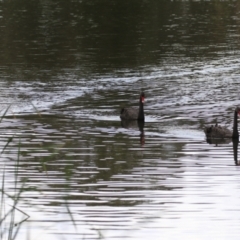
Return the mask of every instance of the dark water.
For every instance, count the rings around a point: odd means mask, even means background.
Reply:
[[[0,124],[1,164],[1,185],[5,192],[1,196],[2,219],[14,202],[10,198],[20,191],[14,222],[19,229],[16,239],[145,239],[149,237],[153,239],[196,239],[238,239],[239,234],[240,188],[240,175],[237,156],[234,160],[233,142],[229,141],[211,144],[207,143],[203,131],[205,125],[217,122],[232,128],[234,107],[240,104],[239,84],[240,80],[239,39],[240,4],[236,1],[110,1],[25,1],[4,1],[0,3],[0,49],[1,115],[7,110],[7,115]],[[136,123],[122,126],[119,117],[121,106],[137,106],[141,88],[145,91],[146,98],[145,107],[146,121],[142,131]],[[1,235],[7,239],[10,220],[10,215],[1,222]],[[21,223],[26,217],[25,212],[30,217]]]

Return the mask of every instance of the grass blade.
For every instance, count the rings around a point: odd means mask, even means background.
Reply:
[[[12,104],[9,104],[8,106],[1,117],[0,118],[0,122],[1,124],[2,120],[5,116],[10,108]]]

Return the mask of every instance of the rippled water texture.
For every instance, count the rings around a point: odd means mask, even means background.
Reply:
[[[1,165],[1,236],[7,240],[9,234],[17,234],[17,239],[176,239],[238,239],[240,215],[240,171],[237,153],[238,145],[230,140],[207,143],[203,130],[206,125],[220,123],[231,129],[233,122],[233,110],[240,104],[239,81],[240,72],[239,45],[239,3],[235,1],[214,2],[210,1],[154,1],[78,1],[66,1],[22,1],[18,3],[13,1],[0,2],[0,80],[1,84],[0,99],[1,121],[0,125]],[[137,122],[121,123],[119,117],[121,106],[137,106],[141,88],[145,93],[145,124],[141,127]],[[12,198],[18,193],[16,207]],[[14,208],[13,217],[7,212]]]

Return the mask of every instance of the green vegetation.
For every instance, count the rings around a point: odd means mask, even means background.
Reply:
[[[31,219],[31,216],[26,212],[21,209],[21,205],[24,200],[24,193],[28,191],[38,191],[39,195],[41,195],[41,191],[34,187],[28,187],[28,178],[23,178],[18,174],[21,170],[20,158],[21,156],[21,160],[25,156],[21,152],[21,138],[19,133],[16,132],[7,138],[5,145],[0,150],[0,160],[7,151],[10,148],[10,144],[17,141],[17,145],[11,147],[16,148],[16,158],[14,158],[13,179],[10,180],[13,182],[11,189],[5,180],[8,173],[9,172],[5,169],[5,163],[0,171],[1,186],[0,191],[1,196],[0,197],[0,239],[6,239],[11,240],[18,239],[19,234],[22,227],[27,227],[27,233],[29,233],[26,239],[30,239],[30,235],[31,229],[26,223],[28,219]],[[75,220],[72,212],[69,205],[68,201],[70,193],[68,192],[69,186],[69,182],[71,177],[68,169],[66,169],[65,173],[65,190],[66,188],[65,196],[62,197],[64,202],[63,206],[64,206],[71,222],[75,229],[76,233],[78,233],[77,224]],[[59,150],[55,146],[47,147],[41,146],[41,148],[48,151],[51,155],[38,160],[42,166],[42,170],[48,175],[48,170],[46,166],[46,162],[51,161],[59,154]],[[2,113],[0,120],[1,124],[3,120],[6,117],[11,105],[9,105]],[[100,230],[93,227],[89,227],[94,231],[95,231],[99,239],[103,239],[103,236]],[[41,114],[34,105],[33,105],[35,111],[40,118]],[[28,205],[31,206],[27,201],[24,202]],[[32,237],[36,237],[34,233]],[[20,215],[22,217],[19,219]],[[81,237],[84,239],[84,236]]]
[[[7,239],[11,240],[16,239],[18,233],[21,227],[22,223],[26,221],[29,217],[29,215],[17,207],[20,198],[22,194],[26,189],[25,188],[25,181],[21,182],[21,186],[18,186],[19,159],[20,155],[20,151],[21,139],[19,139],[17,155],[17,158],[15,163],[14,176],[14,185],[13,194],[9,194],[6,189],[5,182],[5,167],[2,168],[2,182],[0,192],[1,190],[0,211],[0,235],[1,239]],[[8,140],[4,146],[1,151],[0,156],[1,157],[3,153],[12,141],[12,139],[16,136],[14,135],[10,137],[9,136]],[[15,215],[17,211],[22,213],[23,214],[23,218],[21,221],[17,222],[15,218]],[[0,119],[0,124],[6,115],[11,105],[9,105],[4,112]],[[8,200],[9,200],[13,201],[11,205],[9,205]],[[8,210],[6,209],[9,208]]]

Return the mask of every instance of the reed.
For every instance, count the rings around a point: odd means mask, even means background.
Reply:
[[[29,215],[25,212],[21,210],[17,207],[20,198],[22,194],[26,189],[25,186],[25,181],[24,180],[19,188],[18,183],[19,162],[20,150],[20,138],[19,140],[18,149],[17,160],[14,167],[14,185],[13,194],[9,194],[6,189],[5,180],[6,171],[4,166],[2,170],[2,183],[0,191],[1,191],[0,212],[0,238],[2,239],[6,239],[11,240],[16,239],[18,233],[21,227],[23,222],[27,221],[29,217]],[[19,221],[17,222],[15,219],[15,214],[18,212],[22,213],[24,217]],[[11,200],[12,204],[8,204],[9,200]],[[5,209],[10,208],[7,210]],[[6,148],[6,146],[3,147]]]
[[[0,171],[1,177],[0,202],[0,239],[13,240],[18,238],[20,230],[23,225],[30,217],[26,212],[22,211],[20,207],[18,207],[20,200],[24,200],[23,193],[31,189],[26,186],[28,179],[20,179],[19,174],[20,167],[21,145],[21,138],[18,133],[13,133],[12,136],[8,137],[5,144],[0,151],[0,159],[6,151],[13,140],[18,139],[16,159],[14,166],[13,177],[13,191],[11,188],[11,194],[7,187],[6,181],[7,171],[4,164]],[[73,225],[75,229],[76,233],[78,233],[77,224],[74,218],[74,215],[70,208],[68,201],[69,195],[68,189],[68,184],[70,177],[67,170],[65,174],[66,182],[66,194],[64,198],[64,203],[66,210]],[[0,124],[6,116],[11,106],[10,104],[3,112],[2,116],[0,116]],[[51,159],[58,154],[58,150],[55,148],[51,149],[47,149],[53,154],[48,158]],[[104,238],[100,230],[93,227],[92,226],[92,230],[96,231],[99,240]],[[39,159],[46,174],[48,174],[47,169],[45,165],[46,158],[44,159]],[[27,232],[26,239],[30,239],[30,233],[31,227],[29,227]],[[17,220],[17,216],[21,213],[22,217],[22,220]],[[35,106],[34,108],[40,117],[42,116]],[[80,237],[80,239],[85,239],[85,236]],[[21,183],[19,186],[19,181]],[[11,204],[8,203],[11,201]]]

